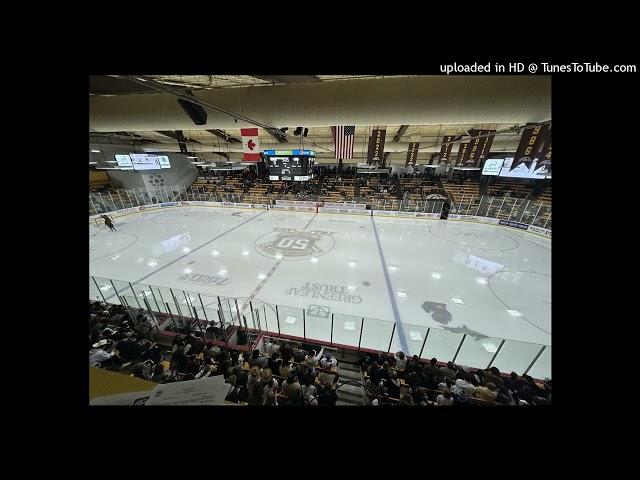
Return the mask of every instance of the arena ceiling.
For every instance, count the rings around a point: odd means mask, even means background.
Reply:
[[[409,141],[420,141],[419,163],[440,150],[439,144],[445,135],[467,135],[470,129],[494,129],[499,131],[492,147],[493,152],[510,152],[516,149],[520,135],[515,127],[551,119],[550,78],[545,76],[460,76],[290,75],[271,76],[223,75],[148,75],[137,77],[94,76],[90,78],[90,145],[92,149],[126,147],[141,151],[189,152],[205,160],[241,159],[240,129],[260,125],[259,132],[261,148],[310,148],[316,150],[319,161],[331,161],[333,157],[333,137],[330,125],[356,124],[355,161],[366,157],[368,138],[373,127],[387,128],[385,149],[391,163],[403,163]],[[180,95],[195,99],[207,113],[207,124],[197,126],[176,101]],[[296,127],[307,128],[307,136],[293,134]]]

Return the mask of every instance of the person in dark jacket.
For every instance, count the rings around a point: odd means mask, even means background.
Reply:
[[[160,349],[157,344],[154,344],[142,354],[141,358],[143,361],[150,360],[154,362],[154,364],[160,364],[162,357]]]
[[[101,214],[101,218],[103,218],[106,226],[110,228],[111,231],[117,231],[114,226],[113,222],[108,216],[103,214],[102,216]]]
[[[249,361],[249,366],[252,367],[256,366],[261,369],[267,368],[268,366],[268,360],[266,357],[262,357],[260,356],[260,352],[258,349],[254,349],[252,353],[252,357]]]

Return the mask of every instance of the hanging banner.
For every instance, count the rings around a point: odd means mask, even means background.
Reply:
[[[544,146],[545,140],[550,126],[548,123],[547,125],[531,127],[524,130],[515,156],[511,166],[510,171],[517,169],[529,171],[537,155],[539,155]]]
[[[489,135],[491,136],[485,137],[485,141],[482,147],[479,158],[480,162],[484,161],[489,156],[491,147],[494,139],[496,135]],[[483,132],[487,134],[495,134],[496,130],[484,130]]]
[[[534,170],[534,174],[544,176],[550,175],[551,173],[551,123],[546,126],[548,127],[544,141],[539,154],[536,156],[537,164]]]
[[[437,159],[437,164],[443,166],[448,166],[450,161],[451,152],[454,144],[450,143],[446,144],[446,142],[451,142],[459,140],[462,137],[456,136],[452,136],[448,135],[443,137],[443,144],[441,147],[440,156],[438,160]],[[435,164],[436,160],[432,158],[432,164]]]
[[[466,159],[468,155],[469,148],[469,143],[461,143],[459,147],[456,163],[456,167],[463,167]]]
[[[420,143],[418,142],[410,142],[408,148],[407,156],[405,166],[406,167],[411,164],[411,165],[415,166],[417,162],[418,150]]]
[[[369,143],[369,149],[367,157],[367,165],[376,165],[382,167],[384,163],[384,159],[383,158],[386,130],[376,129],[372,131],[372,134]]]
[[[258,128],[247,128],[245,129],[241,129],[242,140],[243,146],[243,161],[248,162],[258,162],[261,157],[259,147]]]
[[[469,143],[467,158],[465,160],[463,166],[467,168],[479,168],[481,161],[485,159],[487,153],[488,155],[487,143],[490,139],[489,148],[490,148],[494,136],[488,137],[482,137],[482,136],[496,131],[494,130],[477,130],[473,129],[469,131],[472,137]]]

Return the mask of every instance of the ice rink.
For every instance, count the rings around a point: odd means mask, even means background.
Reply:
[[[443,220],[413,219],[206,207],[164,208],[115,219],[117,233],[105,228],[90,233],[90,275],[239,299],[240,308],[249,315],[248,300],[255,308],[266,303],[278,306],[283,332],[302,336],[301,308],[306,310],[306,337],[327,338],[332,312],[336,321],[344,321],[343,336],[354,336],[357,346],[361,317],[366,317],[367,337],[377,332],[388,343],[394,322],[396,326],[392,350],[401,349],[412,354],[419,350],[427,327],[433,327],[428,338],[456,346],[464,333],[484,346],[482,354],[490,357],[500,339],[551,345],[551,240],[508,227]],[[363,336],[363,346],[376,344]],[[515,349],[529,348],[525,343]],[[540,347],[531,345],[533,353]]]

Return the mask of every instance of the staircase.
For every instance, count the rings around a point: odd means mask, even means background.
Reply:
[[[354,381],[363,383],[364,379],[359,366],[354,364],[358,359],[357,355],[350,352],[341,353],[337,356],[338,364],[339,384],[348,381]],[[336,391],[338,398],[335,405],[342,406],[352,406],[365,405],[365,395],[362,387],[348,384],[342,386]]]

